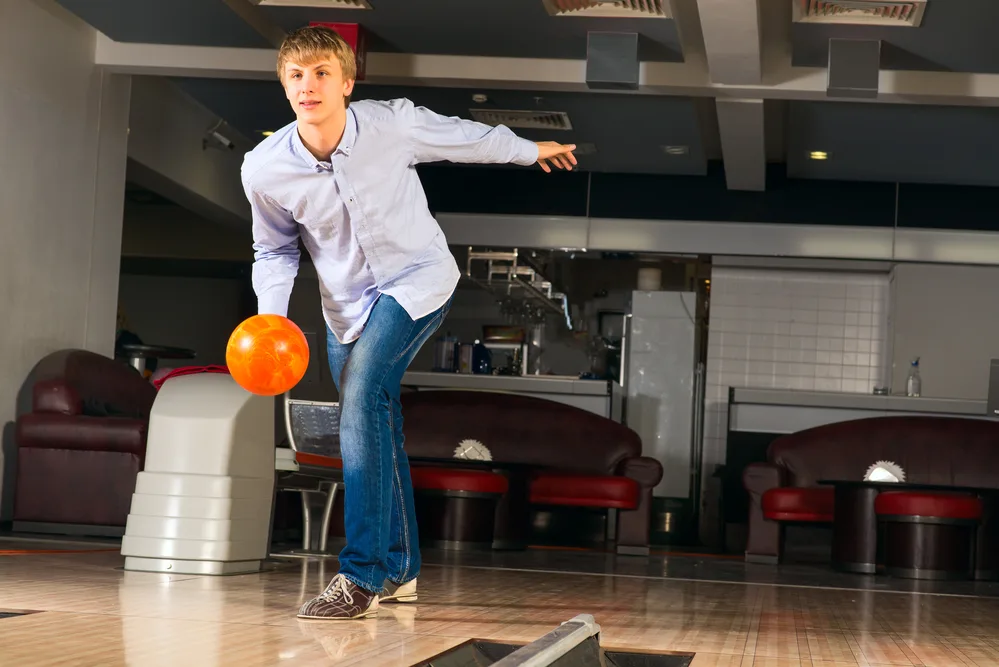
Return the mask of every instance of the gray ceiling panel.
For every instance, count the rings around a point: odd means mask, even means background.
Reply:
[[[369,50],[446,55],[484,55],[500,57],[561,58],[581,59],[586,57],[586,32],[607,30],[639,33],[640,59],[673,62],[682,61],[682,50],[674,21],[660,18],[638,19],[616,19],[577,17],[552,17],[545,10],[541,0],[369,0],[373,10],[295,8],[265,6],[260,8],[288,31],[315,21],[359,23],[369,32]]]
[[[563,93],[498,90],[476,90],[359,85],[354,99],[406,97],[441,114],[469,118],[469,108],[559,111],[568,113],[572,129],[563,131],[516,130],[519,135],[532,140],[553,140],[565,143],[593,144],[597,152],[579,156],[580,168],[595,171],[697,175],[706,173],[706,161],[696,107],[689,98],[583,93]],[[273,130],[294,120],[294,115],[277,82],[231,80],[177,79],[178,84],[203,104],[249,136],[259,137],[262,130]],[[688,152],[679,155],[667,154],[663,146],[686,146]],[[490,101],[480,105],[471,100],[472,93],[485,93]]]
[[[367,29],[370,51],[509,57],[586,58],[586,32],[605,30],[636,32],[640,35],[640,57],[644,60],[682,62],[682,50],[675,22],[669,18],[621,19],[549,16],[540,0],[500,0],[495,2],[458,0],[370,0],[371,10],[331,9],[261,6],[261,12],[286,31],[317,21],[359,23]],[[60,4],[116,41],[211,46],[267,48],[271,46],[220,0],[57,0]]]
[[[999,185],[999,108],[767,100],[764,104],[765,147],[768,161],[787,160],[790,176],[808,178]],[[374,10],[341,10],[262,6],[258,10],[285,31],[315,21],[361,23],[369,33],[371,50],[429,54],[585,59],[587,31],[614,30],[639,32],[642,60],[682,61],[676,21],[665,19],[616,19],[549,16],[541,0],[369,0]],[[597,92],[573,93],[377,86],[361,83],[356,90],[357,99],[405,96],[440,113],[468,118],[474,92],[486,93],[495,108],[566,111],[574,127],[571,131],[547,134],[518,130],[525,137],[596,145],[596,152],[579,156],[583,170],[696,175],[706,173],[706,156],[720,159],[719,131],[713,93],[699,100]],[[921,28],[875,27],[790,23],[790,0],[760,0],[768,18],[762,34],[775,41],[788,29],[795,66],[826,67],[829,37],[848,37],[883,40],[882,67],[893,69],[999,73],[999,40],[992,39],[999,20],[999,0],[929,0]],[[272,46],[229,8],[225,0],[55,0],[114,40],[165,44],[265,48]],[[251,137],[293,121],[294,115],[277,82],[192,79],[177,80],[193,96]],[[693,0],[673,0],[694,52],[698,47],[697,5]],[[829,161],[809,160],[811,150],[828,151]],[[668,155],[662,146],[687,146],[687,153]],[[777,15],[770,11],[780,2],[787,11]]]
[[[828,40],[832,37],[882,40],[882,69],[999,73],[999,42],[995,38],[995,29],[999,22],[999,4],[993,0],[929,0],[920,28],[883,27],[804,23],[794,23],[791,31],[792,61],[795,66],[826,67],[828,60]]]
[[[788,174],[794,177],[980,185],[999,185],[999,109],[993,108],[902,105],[877,105],[864,103],[808,102],[790,102],[788,121]],[[809,157],[812,151],[828,152],[828,160],[814,160]]]
[[[114,40],[125,42],[255,48],[270,48],[270,44],[237,15],[221,0],[56,0],[59,4]]]

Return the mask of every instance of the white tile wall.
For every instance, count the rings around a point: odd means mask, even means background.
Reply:
[[[887,351],[888,331],[889,274],[730,268],[718,267],[712,271],[706,383],[702,489],[712,488],[708,481],[717,465],[725,462],[728,387],[745,387],[870,393],[875,386],[884,385],[891,356]],[[705,498],[704,526],[716,525],[717,499]]]

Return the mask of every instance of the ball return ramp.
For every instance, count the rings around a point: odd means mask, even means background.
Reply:
[[[520,645],[482,640],[470,640],[433,658],[411,665],[411,667],[689,667],[695,654],[688,653],[643,652],[603,648],[600,644],[600,627],[591,614],[580,614],[527,645]]]

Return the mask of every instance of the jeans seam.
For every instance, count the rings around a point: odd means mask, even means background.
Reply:
[[[411,551],[408,521],[408,515],[405,509],[405,499],[402,488],[398,462],[397,443],[395,439],[394,411],[390,409],[389,420],[391,437],[392,439],[393,467],[398,493],[398,502],[400,513],[400,521],[402,536],[404,556],[403,557],[403,565],[399,579],[404,580],[408,576],[411,563]]]
[[[441,315],[439,310],[432,319],[427,322],[417,335],[410,338],[408,343],[400,353],[396,357],[393,361],[392,365],[396,364],[402,359],[423,335],[427,331],[436,323],[438,322]]]

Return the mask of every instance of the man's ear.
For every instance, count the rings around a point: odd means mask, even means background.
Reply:
[[[348,79],[344,81],[344,97],[348,97],[352,95],[352,92],[354,88],[355,80],[353,79]]]

